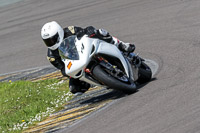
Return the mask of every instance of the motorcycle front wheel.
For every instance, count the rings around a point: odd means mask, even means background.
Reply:
[[[112,75],[107,72],[109,71],[103,70],[107,68],[104,68],[99,65],[98,65],[96,66],[95,66],[93,70],[93,74],[98,81],[99,81],[105,85],[113,89],[125,92],[126,93],[132,93],[136,91],[137,90],[135,84],[133,84],[128,81],[129,82],[120,81],[119,78],[114,78],[116,77],[110,76]]]

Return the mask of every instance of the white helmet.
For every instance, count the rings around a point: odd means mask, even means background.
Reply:
[[[60,45],[64,38],[64,31],[62,27],[56,22],[54,21],[50,22],[49,22],[44,25],[41,30],[41,36],[44,42],[49,49],[53,50],[57,49]]]

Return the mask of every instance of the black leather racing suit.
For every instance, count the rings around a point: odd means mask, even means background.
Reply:
[[[66,38],[72,35],[80,35],[87,34],[87,35],[95,37],[105,41],[109,43],[113,43],[113,40],[111,35],[108,34],[110,33],[103,34],[105,35],[100,34],[99,30],[96,30],[94,27],[90,26],[83,29],[84,28],[74,26],[70,26],[68,27],[63,29],[64,31],[64,38]],[[60,70],[63,75],[64,76],[68,76],[65,73],[65,66],[60,57],[58,49],[54,50],[52,50],[48,49],[47,56],[47,58],[53,66]],[[69,87],[71,92],[73,93],[80,92],[84,92],[88,90],[90,86],[91,85],[87,83],[78,79],[76,79],[70,78],[69,83]]]

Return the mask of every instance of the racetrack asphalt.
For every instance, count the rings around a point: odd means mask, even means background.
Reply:
[[[199,52],[200,48],[200,0],[110,0],[75,0],[71,1],[67,0],[25,0],[20,2],[0,8],[0,63],[0,74],[31,68],[49,65],[49,63],[46,59],[46,54],[47,50],[40,37],[40,30],[43,24],[48,21],[55,20],[59,22],[63,27],[71,25],[85,27],[89,25],[93,25],[97,28],[104,28],[113,35],[126,42],[133,42],[136,46],[136,50],[141,56],[155,61],[159,64],[160,68],[155,80],[143,87],[136,93],[122,98],[108,107],[94,114],[80,122],[68,128],[64,129],[59,132],[80,133],[84,132],[87,133],[147,133],[196,133],[200,132],[200,86],[200,78],[199,74],[200,68],[200,56]]]

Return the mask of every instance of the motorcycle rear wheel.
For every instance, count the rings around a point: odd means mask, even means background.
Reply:
[[[126,83],[121,81],[118,79],[112,76],[107,72],[104,69],[106,68],[102,68],[100,65],[96,65],[98,66],[95,66],[93,70],[93,74],[95,77],[97,79],[104,84],[109,87],[116,90],[122,91],[126,93],[131,93],[136,92],[137,89],[136,88],[135,84],[132,84],[129,82]]]
[[[143,62],[142,61],[140,68],[139,66],[138,78],[137,82],[141,84],[146,83],[150,81],[152,77],[152,72],[149,66]]]

